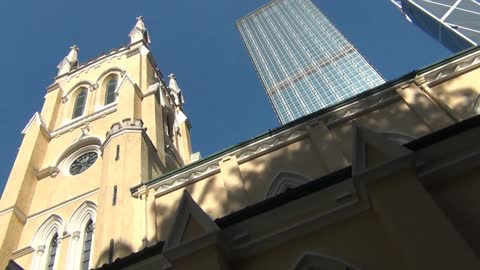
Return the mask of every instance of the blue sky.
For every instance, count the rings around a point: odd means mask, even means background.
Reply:
[[[0,143],[0,190],[2,190],[9,174],[22,139],[21,131],[34,113],[41,110],[46,89],[56,74],[56,66],[67,53],[70,45],[77,44],[80,48],[79,57],[82,62],[129,42],[128,34],[135,23],[135,17],[143,15],[152,40],[151,50],[164,76],[175,73],[186,100],[185,109],[192,124],[192,142],[194,151],[200,151],[203,157],[255,136],[279,125],[235,27],[235,20],[268,2],[267,0],[213,0],[197,1],[193,0],[121,1],[19,1],[0,1],[0,24],[2,28],[0,71],[3,97],[0,101],[0,114],[4,115]],[[411,71],[448,57],[451,53],[404,19],[388,0],[315,0],[322,10],[339,29],[362,53],[388,81]]]

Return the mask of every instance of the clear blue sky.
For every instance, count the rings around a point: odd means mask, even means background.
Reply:
[[[22,139],[21,131],[34,113],[41,110],[46,89],[56,74],[56,66],[67,53],[70,45],[77,44],[80,48],[79,58],[82,62],[129,42],[128,35],[138,15],[144,16],[152,41],[151,48],[158,64],[164,75],[175,73],[186,100],[185,108],[192,125],[192,141],[194,151],[200,151],[204,157],[279,125],[236,29],[234,21],[269,1],[265,0],[197,0],[117,1],[26,1],[0,1],[0,23],[2,27],[0,71],[3,96],[0,100],[0,113],[4,116],[0,144],[0,190],[2,190],[9,174]],[[408,72],[447,57],[452,54],[405,20],[388,0],[314,0],[329,18],[379,71],[388,81]]]

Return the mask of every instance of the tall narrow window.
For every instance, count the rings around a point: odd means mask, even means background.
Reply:
[[[117,185],[115,185],[113,189],[113,193],[112,204],[114,206],[116,205],[117,197]]]
[[[108,81],[106,88],[105,101],[105,105],[109,104],[115,101],[115,92],[117,85],[117,78],[115,77]]]
[[[120,158],[120,145],[117,145],[116,148],[116,153],[115,160],[119,160]]]
[[[90,255],[91,251],[93,232],[93,223],[90,219],[85,228],[84,237],[84,242],[82,254],[81,269],[84,270],[88,270],[89,268]]]
[[[52,238],[50,243],[48,253],[47,264],[46,269],[48,270],[52,270],[54,266],[57,248],[58,242],[58,235],[56,232],[55,234]]]
[[[78,95],[77,95],[74,106],[72,118],[76,118],[82,115],[83,114],[86,102],[87,93],[87,89],[85,88],[84,87]]]
[[[114,244],[114,239],[111,239],[110,242],[108,257],[108,263],[112,263],[113,261]]]

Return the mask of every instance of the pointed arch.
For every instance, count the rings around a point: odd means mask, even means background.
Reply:
[[[60,246],[59,236],[63,235],[64,228],[64,224],[62,219],[60,216],[53,214],[45,221],[44,221],[35,234],[32,241],[32,246],[36,251],[33,260],[32,265],[32,269],[44,269],[47,265],[47,263],[55,264],[58,259],[58,252],[60,251],[59,244]],[[49,261],[49,259],[52,255],[52,250],[53,246],[55,248],[53,256],[53,261]],[[55,242],[55,246],[51,245]]]
[[[90,261],[91,251],[92,244],[94,240],[94,233],[96,218],[96,212],[97,208],[96,204],[90,201],[86,201],[81,204],[73,214],[68,223],[66,231],[72,235],[67,260],[67,265],[66,269],[70,269],[74,270],[81,269],[85,266],[90,269],[89,265]],[[86,249],[85,248],[86,243],[88,243],[88,258],[83,258]]]
[[[75,96],[73,106],[72,116],[71,119],[74,119],[84,115],[88,93],[88,89],[84,87],[81,87],[78,91],[80,92]]]
[[[96,212],[97,208],[96,204],[90,201],[86,201],[80,205],[75,211],[69,221],[67,227],[67,232],[71,234],[72,234],[77,231],[81,231],[86,225],[90,219],[95,223],[96,219]]]
[[[280,172],[274,179],[267,190],[267,192],[265,196],[265,198],[269,198],[274,196],[287,190],[287,189],[294,188],[298,186],[302,185],[310,181],[310,179],[302,175],[290,172]]]
[[[123,74],[127,73],[125,72],[127,71],[119,67],[113,67],[111,68],[110,68],[101,73],[99,77],[97,79],[95,83],[96,84],[97,84],[105,78],[111,75],[111,74],[115,74],[119,76],[119,77],[123,77]]]
[[[81,87],[86,87],[84,88],[90,89],[94,87],[94,85],[91,81],[85,80],[83,80],[77,83],[66,92],[62,97],[63,98],[69,98],[67,97]]]
[[[32,241],[32,247],[35,248],[40,245],[44,245],[49,238],[49,236],[53,236],[54,232],[59,232],[60,236],[64,228],[63,219],[59,216],[55,214],[52,214],[48,219],[44,221],[35,234]]]
[[[336,270],[361,270],[360,268],[349,263],[342,259],[327,255],[311,252],[306,252],[299,258],[292,268],[292,270],[306,270],[315,269]]]
[[[106,82],[104,98],[104,105],[107,105],[114,102],[116,99],[116,91],[118,84],[118,76],[114,75],[107,77]]]
[[[113,103],[116,99],[118,95],[118,89],[120,85],[121,79],[125,76],[126,72],[125,70],[118,67],[113,67],[102,72],[100,76],[96,79],[95,85],[99,87],[99,90],[96,97],[97,97],[96,108],[102,108],[107,105]]]

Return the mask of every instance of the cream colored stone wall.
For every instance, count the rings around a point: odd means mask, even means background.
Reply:
[[[295,264],[300,260],[302,256],[308,253],[322,255],[328,257],[337,258],[345,262],[363,269],[390,269],[394,270],[406,269],[401,259],[398,255],[398,250],[393,246],[378,219],[373,213],[365,213],[360,215],[324,228],[275,247],[252,258],[240,261],[236,264],[239,269],[259,270],[264,269],[294,269]]]
[[[473,111],[473,104],[480,93],[480,86],[478,82],[478,79],[480,75],[480,69],[477,68],[458,77],[447,80],[444,82],[431,87],[432,92],[436,95],[452,109],[456,113],[463,118],[467,118],[476,114]]]
[[[91,266],[98,267],[109,261],[110,241],[114,240],[113,261],[168,238],[183,192],[188,191],[196,203],[214,220],[264,200],[273,180],[282,172],[292,173],[313,180],[350,165],[353,159],[354,124],[363,126],[388,136],[397,134],[412,140],[471,116],[471,107],[480,90],[475,79],[480,75],[479,69],[449,77],[446,81],[427,84],[417,78],[388,90],[396,95],[390,100],[383,101],[377,97],[374,106],[362,99],[348,112],[341,108],[329,114],[339,113],[334,121],[325,116],[289,128],[278,136],[282,141],[267,136],[247,151],[236,149],[215,158],[211,174],[196,169],[203,163],[189,168],[193,173],[181,179],[182,183],[170,186],[165,190],[147,185],[137,198],[131,195],[130,188],[146,182],[190,161],[191,148],[188,122],[179,123],[180,136],[172,135],[172,145],[180,155],[179,165],[165,157],[167,113],[171,117],[181,111],[181,104],[174,104],[162,85],[159,90],[149,88],[155,81],[155,65],[144,44],[140,42],[92,61],[67,75],[60,76],[47,94],[41,116],[28,127],[0,204],[0,226],[6,229],[0,232],[0,269],[15,252],[29,247],[39,227],[53,214],[60,216],[64,229],[76,209],[86,201],[92,201],[97,207]],[[424,265],[426,261],[418,253],[410,254],[407,248],[415,239],[408,239],[408,234],[417,230],[405,220],[399,192],[413,192],[409,210],[419,219],[426,220],[425,211],[441,223],[431,231],[426,224],[417,225],[429,234],[421,235],[435,242],[436,236],[444,234],[458,246],[457,255],[465,255],[468,249],[443,216],[442,211],[452,218],[464,236],[476,239],[477,235],[468,226],[477,222],[478,216],[474,207],[461,213],[471,219],[464,224],[458,210],[465,204],[475,205],[477,201],[471,185],[450,183],[428,188],[440,206],[438,210],[411,173],[391,178],[393,186],[377,186],[368,190],[374,210],[344,219],[311,233],[264,251],[251,259],[238,262],[235,269],[275,269],[293,265],[305,251],[341,258],[365,269],[405,269],[407,260],[414,265]],[[97,138],[102,152],[93,166],[78,176],[70,176],[61,162],[72,153],[70,148],[86,138]],[[317,204],[322,213],[338,206],[337,195],[343,192],[355,192],[355,185],[350,181],[332,186],[322,198],[305,197],[308,206]],[[212,247],[191,255],[193,259],[202,262],[204,267],[215,269],[222,260]],[[88,93],[84,116],[71,120],[75,98],[81,87],[87,87]],[[119,77],[118,96],[116,103],[104,106],[106,83],[111,76]],[[59,231],[63,238],[58,254],[58,269],[65,267],[73,235]],[[282,224],[294,227],[299,220],[307,220],[312,213],[295,213],[295,203],[284,208],[296,218],[282,220]],[[270,224],[250,224],[250,237],[262,237],[270,233]],[[22,267],[30,268],[36,250],[15,259]],[[366,157],[374,165],[382,164],[382,153],[373,147]],[[179,269],[189,266],[189,260],[181,257],[176,263]],[[38,174],[58,167],[59,173]],[[283,213],[273,211],[269,214],[272,220]],[[465,183],[472,181],[472,176],[464,175]],[[444,255],[450,250],[446,247],[438,251]],[[115,205],[113,201],[115,185],[117,192]],[[415,202],[421,203],[423,207],[415,208]],[[427,245],[415,249],[420,253]],[[472,243],[478,255],[479,247]],[[207,256],[216,259],[202,261]],[[173,178],[183,174],[179,171]]]
[[[1,235],[2,252],[0,258],[0,268],[4,267],[12,252],[28,247],[39,227],[52,213],[60,216],[65,225],[77,207],[88,199],[97,205],[97,212],[102,214],[96,225],[92,263],[98,267],[107,259],[109,239],[116,238],[115,258],[127,255],[144,247],[145,227],[145,203],[130,196],[129,188],[166,172],[164,145],[163,140],[165,136],[163,118],[163,105],[174,111],[174,104],[167,102],[162,105],[154,95],[166,97],[165,88],[150,90],[162,93],[147,92],[149,86],[154,83],[155,68],[150,60],[144,43],[139,42],[129,48],[125,47],[107,55],[91,61],[68,74],[58,77],[45,97],[45,102],[39,118],[31,123],[26,132],[19,154],[0,205],[4,208],[15,206],[20,209],[20,213],[26,217],[25,225],[17,225],[18,219],[12,212],[0,216],[0,221],[8,231]],[[79,175],[72,176],[68,173],[69,167],[62,162],[75,151],[94,142],[99,145],[101,152],[94,165]],[[115,135],[106,145],[106,133],[111,132],[112,124],[128,125],[125,118],[143,120],[143,126],[135,132]],[[84,86],[87,90],[87,97],[83,115],[75,119],[71,119],[76,96]],[[118,96],[115,102],[105,106],[106,83],[114,76],[118,77]],[[71,236],[67,235],[58,254],[57,265],[65,266]],[[17,259],[27,270],[31,265],[34,251]],[[112,210],[113,186],[118,185],[117,204]],[[189,159],[189,151],[181,151],[180,154]],[[120,159],[116,160],[117,144],[120,151]],[[38,171],[46,172],[38,179],[36,175]],[[129,246],[130,250],[120,249],[121,245]],[[111,219],[112,212],[121,219]],[[125,235],[124,230],[128,230],[133,235]],[[189,140],[189,134],[183,133],[183,136]]]

